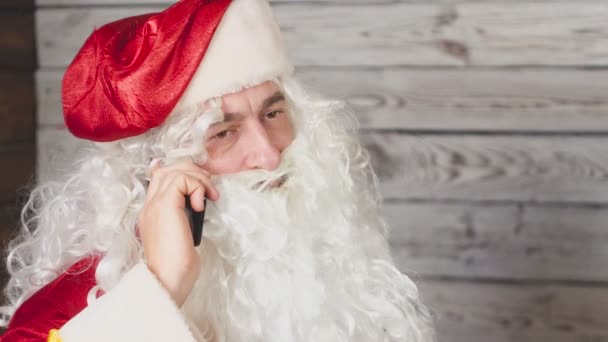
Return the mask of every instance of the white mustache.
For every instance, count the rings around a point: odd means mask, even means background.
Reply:
[[[253,190],[256,191],[265,191],[272,190],[278,188],[279,188],[284,184],[286,183],[289,178],[289,174],[283,174],[277,178],[264,180],[265,181],[260,181],[254,185]]]

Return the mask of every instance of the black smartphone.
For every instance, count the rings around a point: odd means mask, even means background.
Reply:
[[[201,212],[197,212],[193,209],[191,205],[189,196],[185,196],[185,209],[186,215],[188,219],[190,228],[192,234],[194,246],[197,247],[201,244],[202,238],[203,227],[205,215],[205,210]],[[207,207],[207,197],[204,200],[204,206],[206,210]],[[150,182],[146,182],[146,190],[147,188]]]
[[[201,212],[196,212],[192,207],[190,203],[190,197],[185,195],[186,203],[185,208],[193,238],[194,246],[199,246],[201,242],[202,238],[203,227],[205,215],[205,210]],[[207,208],[207,199],[205,197],[204,202],[205,209]]]

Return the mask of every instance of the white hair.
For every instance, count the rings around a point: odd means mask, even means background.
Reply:
[[[305,216],[325,212],[310,230],[310,245],[315,251],[293,251],[302,259],[313,258],[323,281],[347,286],[342,293],[334,287],[321,288],[317,282],[309,282],[310,290],[322,297],[333,296],[331,303],[348,307],[348,311],[359,314],[347,314],[338,307],[329,308],[339,319],[325,322],[340,325],[340,333],[332,329],[332,340],[433,341],[429,312],[420,302],[417,289],[411,280],[396,269],[391,259],[386,240],[387,228],[379,213],[381,199],[378,191],[377,180],[370,166],[368,156],[356,137],[357,123],[342,102],[322,99],[309,94],[296,80],[289,78],[274,81],[281,86],[288,100],[291,117],[296,128],[296,138],[284,155],[298,156],[284,159],[279,169],[266,175],[266,180],[290,174],[286,188],[292,188],[287,206],[283,208],[273,193],[243,192],[242,196],[262,196],[272,204],[273,212],[286,215],[281,222],[307,222]],[[100,289],[107,292],[117,283],[123,274],[142,258],[142,246],[136,235],[136,220],[145,196],[146,169],[153,158],[169,159],[194,158],[200,162],[205,160],[204,131],[211,121],[201,119],[221,110],[216,102],[204,115],[199,107],[171,115],[163,125],[143,135],[110,143],[88,145],[72,170],[57,181],[44,183],[34,189],[22,212],[20,237],[11,243],[7,264],[11,276],[5,293],[14,308],[79,260],[97,254],[100,259],[95,276]],[[268,233],[254,232],[255,222],[263,223],[264,209],[254,211],[219,200],[205,225],[204,241],[200,253],[205,254],[203,267],[207,267],[184,308],[195,319],[203,320],[217,328],[221,325],[207,309],[213,306],[242,305],[256,296],[237,301],[227,290],[235,286],[213,287],[208,284],[228,282],[227,267],[239,264],[243,268],[234,274],[246,279],[247,272],[254,271],[260,258],[272,261],[279,254],[284,256],[286,243],[296,238],[297,232],[272,230]],[[256,324],[244,308],[226,309],[226,315],[236,320],[234,324],[246,324],[252,333],[246,336],[216,330],[217,341],[263,340],[264,332],[252,329]],[[251,224],[249,230],[226,229],[226,225],[237,226],[236,217]],[[217,185],[233,192],[242,191],[237,182],[221,182]],[[202,296],[199,291],[215,291],[223,296]],[[290,270],[311,271],[306,267],[298,268],[296,259]],[[291,176],[294,171],[306,177]],[[252,290],[246,284],[238,288]],[[300,224],[293,228],[307,229]]]

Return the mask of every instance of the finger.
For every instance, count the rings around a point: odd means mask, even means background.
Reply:
[[[185,198],[186,196],[190,197],[190,203],[195,202],[193,209],[200,209],[200,200],[195,199],[205,193],[205,187],[203,183],[196,178],[183,173],[179,173],[166,178],[162,187],[160,187],[156,194],[151,200],[155,202],[164,203],[163,206],[170,205],[185,208]]]
[[[189,160],[183,160],[166,166],[160,165],[152,169],[150,183],[148,187],[148,193],[153,194],[157,191],[163,191],[166,189],[166,185],[171,183],[166,181],[167,177],[176,172],[184,172],[200,179],[205,183],[207,190],[211,199],[215,200],[219,199],[219,193],[215,188],[209,179],[211,175],[209,172],[201,168]]]
[[[187,171],[200,172],[209,177],[212,175],[206,170],[202,168],[190,160],[182,160],[168,165],[164,165],[161,159],[160,163],[150,166],[156,166],[152,170],[152,175],[158,174],[161,178],[165,174],[174,171],[178,170]]]
[[[200,210],[204,210],[204,201],[205,197],[215,201],[219,199],[219,194],[209,179],[197,172],[175,171],[166,176],[159,188],[157,196],[173,193],[183,197],[184,196],[190,196],[191,205],[193,201],[195,204],[193,209]],[[183,202],[180,198],[179,203]]]
[[[200,189],[196,189],[190,196],[190,202],[192,209],[196,211],[197,212],[201,212],[205,210],[205,192]]]
[[[213,201],[216,201],[220,199],[220,195],[219,192],[208,176],[205,176],[198,179],[204,184],[205,188],[205,197],[206,197]]]
[[[197,171],[190,171],[174,170],[167,174],[164,179],[159,186],[160,191],[167,191],[168,187],[172,186],[174,178],[183,175],[194,178],[201,182],[204,186],[204,191],[203,195],[212,200],[217,201],[220,197],[219,193],[209,178],[205,175]]]

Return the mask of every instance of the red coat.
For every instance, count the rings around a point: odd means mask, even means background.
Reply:
[[[95,272],[98,260],[97,258],[88,258],[80,261],[74,265],[67,271],[38,291],[23,303],[14,314],[5,333],[0,338],[1,342],[21,341],[20,342],[46,341],[50,330],[61,328],[64,324],[83,310],[87,305],[87,297],[90,290],[96,285]]]
[[[22,342],[45,341],[78,342],[136,341],[157,342],[175,341],[180,342],[193,342],[197,340],[198,333],[192,328],[166,290],[144,263],[140,262],[122,276],[121,280],[107,293],[95,300],[94,304],[86,303],[90,290],[96,285],[95,274],[98,258],[87,258],[77,263],[56,279],[38,291],[20,306],[13,316],[4,335],[0,337],[0,342],[8,342],[17,341]],[[49,334],[50,330],[55,330],[51,339]]]

